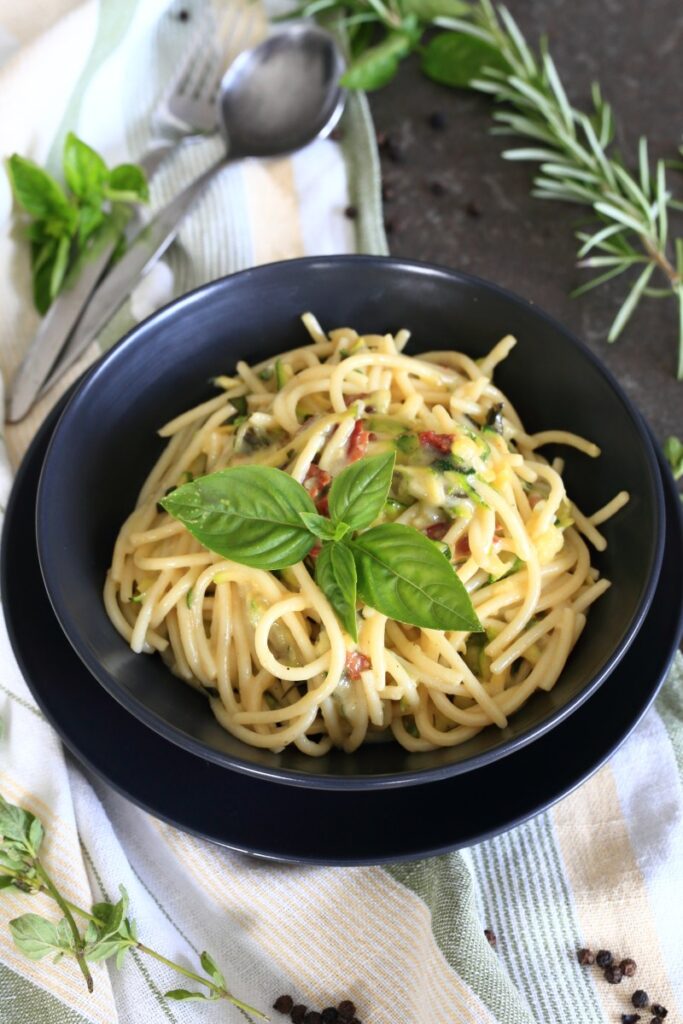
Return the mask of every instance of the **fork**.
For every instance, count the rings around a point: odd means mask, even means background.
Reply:
[[[253,14],[245,19],[238,5],[230,5],[217,22],[212,8],[197,30],[187,54],[159,100],[152,116],[152,137],[145,152],[137,161],[150,179],[165,160],[177,148],[197,141],[218,128],[215,100],[223,71],[243,46],[245,37],[253,28]],[[69,352],[67,342],[97,284],[105,272],[115,247],[111,243],[85,265],[75,285],[56,298],[42,322],[12,382],[7,418],[11,422],[22,420],[39,396],[51,387],[75,361],[76,356]],[[127,238],[139,228],[139,219],[136,215],[128,225]]]

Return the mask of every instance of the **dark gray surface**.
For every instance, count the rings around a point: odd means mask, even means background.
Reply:
[[[534,199],[529,195],[533,165],[504,162],[499,154],[512,140],[489,135],[491,103],[481,95],[441,87],[423,77],[414,58],[402,65],[397,81],[369,96],[376,127],[387,132],[400,143],[405,159],[400,165],[382,157],[383,176],[396,196],[385,205],[385,217],[394,227],[388,237],[392,255],[435,261],[491,279],[530,299],[573,329],[604,360],[643,412],[660,440],[672,433],[683,434],[683,382],[676,382],[677,308],[674,300],[645,299],[620,339],[613,346],[605,343],[610,324],[628,288],[626,275],[576,300],[568,295],[587,273],[576,269],[574,231],[586,212],[577,206]],[[678,88],[683,40],[683,8],[678,0],[660,0],[655,8],[638,0],[605,0],[603,4],[569,3],[559,0],[510,0],[508,5],[531,43],[544,32],[572,102],[587,107],[591,80],[599,79],[606,99],[613,104],[618,125],[618,142],[630,157],[641,133],[648,134],[652,155],[674,157],[683,132],[683,116]],[[447,117],[447,129],[438,133],[427,125],[427,115],[438,109]],[[668,183],[683,195],[683,174],[670,170]],[[446,195],[435,197],[428,188],[435,179],[445,185]],[[683,218],[678,216],[671,225],[683,233]],[[472,202],[481,212],[479,217],[466,212]]]

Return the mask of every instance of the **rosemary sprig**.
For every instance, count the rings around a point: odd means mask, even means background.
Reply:
[[[669,209],[681,208],[667,187],[665,162],[660,159],[652,170],[645,137],[639,140],[637,172],[630,172],[619,154],[609,150],[614,137],[614,118],[611,106],[603,98],[597,82],[592,87],[593,110],[590,115],[571,106],[554,63],[544,43],[538,54],[533,53],[508,10],[502,6],[495,8],[489,0],[481,0],[469,18],[437,18],[435,23],[484,42],[505,60],[504,70],[484,65],[469,85],[510,108],[494,112],[495,133],[530,138],[532,145],[503,151],[504,159],[531,161],[541,164],[531,193],[538,198],[589,205],[600,224],[591,232],[577,231],[579,266],[600,272],[573,293],[579,295],[630,270],[639,271],[611,326],[607,341],[616,341],[644,294],[653,297],[674,296],[679,306],[678,378],[683,380],[683,238],[675,238],[673,259],[669,251]],[[649,282],[656,273],[664,283],[664,289],[652,289]]]
[[[678,377],[683,380],[683,237],[669,241],[669,211],[683,210],[683,204],[670,193],[663,159],[651,166],[646,138],[639,140],[637,168],[632,172],[612,146],[615,132],[613,112],[596,83],[592,89],[592,110],[587,113],[572,106],[544,39],[534,52],[506,7],[484,0],[472,4],[459,0],[313,0],[299,9],[298,14],[341,13],[350,37],[352,60],[344,82],[349,88],[376,89],[391,79],[408,52],[420,52],[423,72],[445,85],[478,89],[504,108],[494,112],[495,134],[519,136],[530,143],[504,151],[503,158],[539,163],[531,193],[538,198],[576,203],[590,208],[597,221],[594,230],[578,232],[578,266],[597,273],[573,293],[576,297],[629,271],[634,279],[609,329],[608,342],[616,341],[643,297],[676,298],[678,306]],[[424,42],[424,30],[434,26],[446,30]]]
[[[139,951],[203,987],[206,991],[176,989],[166,992],[166,998],[175,1000],[228,1001],[240,1010],[248,1020],[253,1021],[253,1017],[268,1021],[265,1014],[242,1001],[229,991],[225,978],[213,959],[206,951],[201,954],[200,961],[204,974],[200,974],[173,961],[138,940],[136,923],[127,916],[128,897],[124,887],[120,886],[121,897],[116,903],[102,902],[94,904],[90,912],[70,902],[60,892],[39,856],[39,851],[45,834],[41,822],[31,813],[8,802],[0,795],[0,890],[13,887],[28,894],[45,893],[56,903],[63,916],[55,923],[37,914],[27,913],[8,922],[16,946],[31,959],[39,960],[52,955],[55,962],[65,956],[75,959],[85,979],[89,992],[93,992],[94,984],[88,963],[99,962],[114,958],[117,968],[121,967],[128,951]],[[79,917],[88,923],[84,933],[79,930],[74,917]]]

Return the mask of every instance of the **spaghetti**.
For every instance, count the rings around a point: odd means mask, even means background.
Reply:
[[[625,491],[588,518],[566,497],[559,458],[551,466],[537,451],[544,443],[571,445],[592,458],[601,454],[595,445],[563,430],[527,435],[510,401],[492,382],[494,369],[516,343],[507,335],[479,362],[458,352],[432,352],[416,358],[402,353],[409,334],[361,336],[345,327],[325,335],[311,313],[302,317],[313,342],[253,367],[239,361],[235,376],[216,378],[220,394],[170,421],[159,432],[169,443],[143,486],[136,507],[119,532],[103,595],[112,622],[135,652],[159,652],[174,673],[205,694],[220,725],[247,744],[279,751],[291,743],[307,755],[322,756],[334,746],[351,753],[364,742],[393,737],[410,752],[461,744],[492,723],[501,728],[537,689],[551,690],[585,624],[587,609],[610,585],[591,564],[586,539],[601,551],[607,544],[598,527],[629,500]],[[329,484],[351,461],[388,450],[397,452],[392,485],[380,519],[413,526],[443,547],[469,594],[485,633],[470,633],[413,627],[359,604],[357,643],[346,633],[313,576],[316,551],[291,568],[270,572],[240,565],[206,549],[157,503],[166,493],[185,482],[226,467],[254,464],[284,469],[307,489],[320,514],[326,515]]]

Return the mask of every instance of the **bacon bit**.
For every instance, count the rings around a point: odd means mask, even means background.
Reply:
[[[348,459],[350,463],[357,461],[365,455],[369,439],[369,432],[363,429],[363,421],[358,418],[355,422],[348,444]]]
[[[307,472],[304,483],[310,482],[310,486],[306,488],[312,499],[314,500],[319,497],[322,493],[331,483],[331,476],[328,472],[323,470],[316,463],[311,463]]]
[[[442,540],[448,531],[451,524],[448,522],[437,522],[430,526],[424,531],[429,538],[433,540]]]
[[[371,666],[371,660],[358,651],[347,653],[346,660],[346,673],[351,680],[359,680],[361,672],[368,670]]]
[[[328,496],[324,494],[316,503],[316,508],[319,514],[325,516],[329,516],[329,509]]]
[[[419,434],[420,443],[424,446],[430,446],[445,454],[450,453],[452,444],[454,439],[454,435],[444,434],[438,434],[432,431],[426,431]]]
[[[455,547],[455,552],[457,557],[469,557],[471,553],[468,534],[464,534],[457,540]]]
[[[321,545],[316,543],[309,553],[309,557],[314,561],[315,561],[320,553],[321,549]]]

